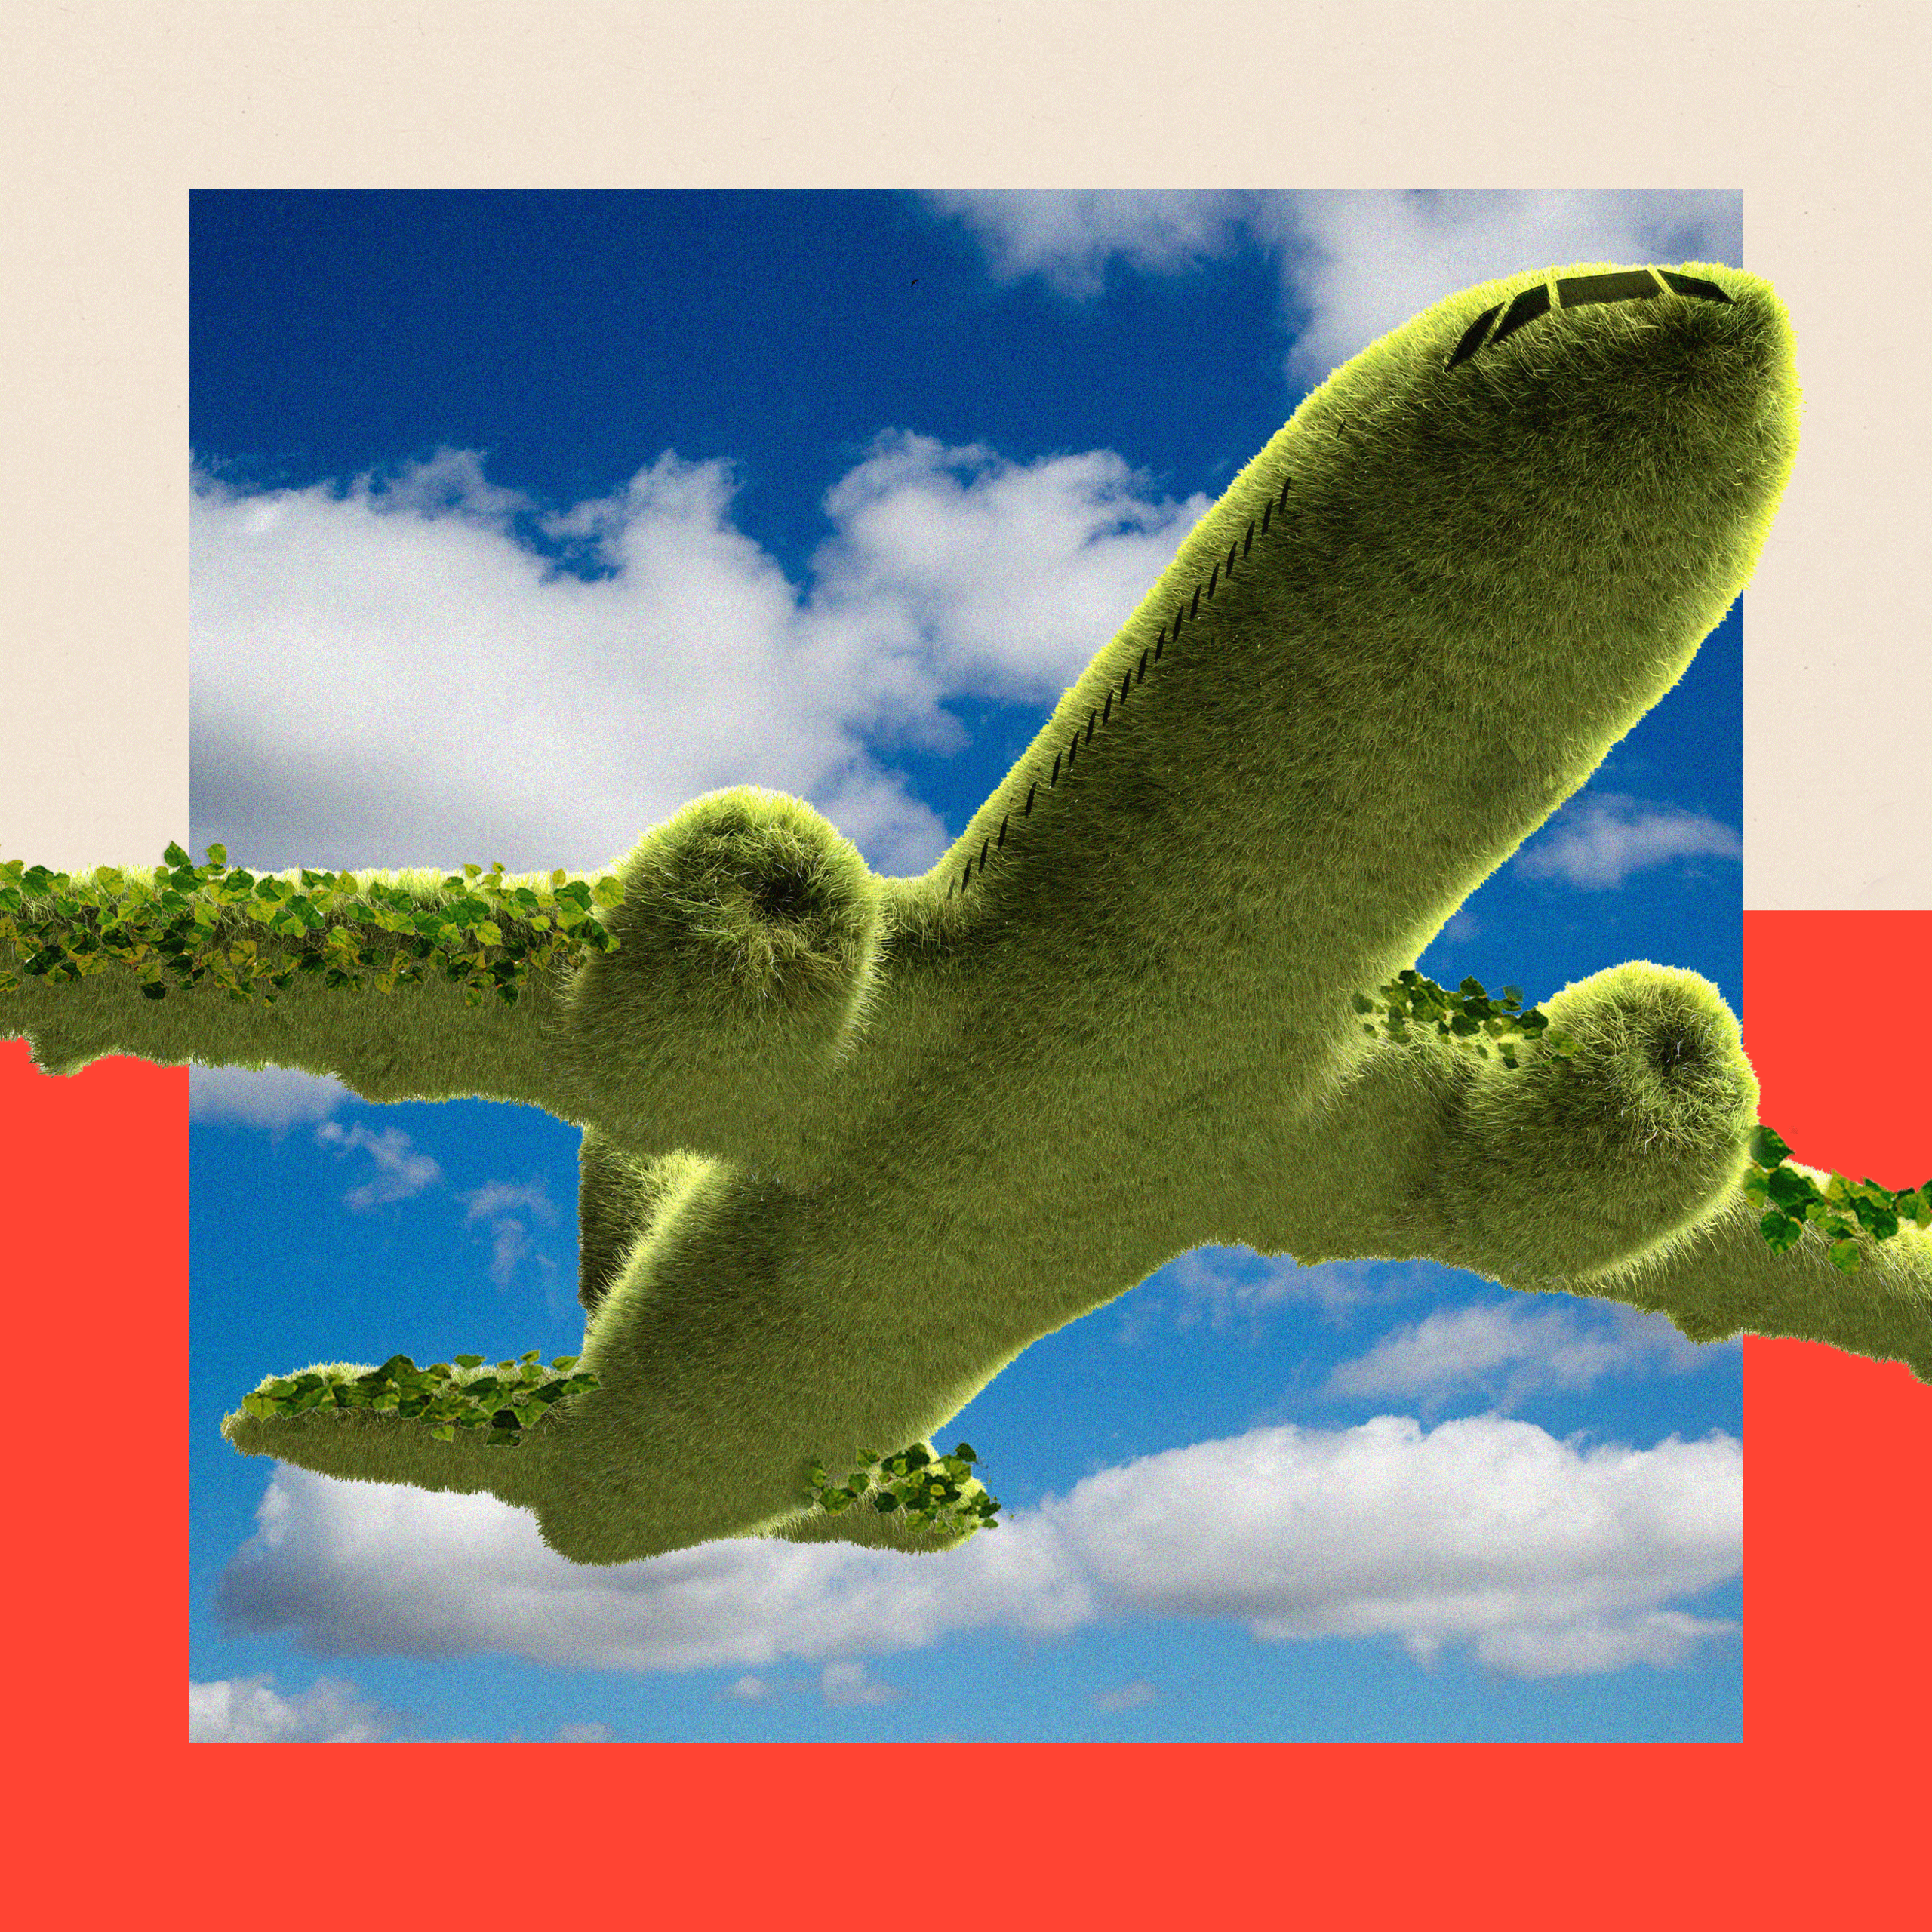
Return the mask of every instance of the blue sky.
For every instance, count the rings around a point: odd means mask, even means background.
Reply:
[[[734,783],[770,784],[811,800],[888,874],[927,869],[1227,481],[1331,366],[1456,288],[1519,269],[1577,260],[1740,260],[1740,197],[1715,192],[1514,195],[198,194],[193,203],[193,838],[243,864],[602,866],[691,797]],[[575,1131],[534,1111],[475,1102],[377,1107],[300,1074],[195,1072],[192,1728],[205,1739],[1735,1739],[1740,1730],[1740,1355],[1615,1307],[1520,1296],[1431,1263],[1295,1265],[1204,1249],[1029,1349],[941,1433],[974,1443],[1006,1523],[943,1559],[741,1540],[611,1570],[573,1569],[503,1504],[329,1481],[230,1451],[218,1420],[263,1374],[318,1360],[575,1349]],[[1740,631],[1734,610],[1678,687],[1435,942],[1423,970],[1540,995],[1626,958],[1698,970],[1740,1004]]]

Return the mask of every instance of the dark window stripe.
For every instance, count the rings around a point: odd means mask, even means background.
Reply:
[[[1666,269],[1660,269],[1657,272],[1672,291],[1681,294],[1730,303],[1732,299],[1722,288],[1706,279],[1687,275]]]
[[[1497,303],[1483,312],[1469,327],[1446,362],[1445,368],[1452,368],[1474,355],[1481,344],[1491,324],[1500,312],[1502,304]]]
[[[1558,279],[1557,288],[1559,302],[1565,308],[1654,297],[1660,292],[1657,283],[1647,268]]]

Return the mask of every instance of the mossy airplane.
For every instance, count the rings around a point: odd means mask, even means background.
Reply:
[[[1604,1297],[1664,1314],[1698,1342],[1750,1333],[1810,1337],[1932,1375],[1932,1241],[1921,1229],[1792,1224],[1789,1252],[1767,1245],[1751,1183],[1757,1091],[1734,1016],[1702,977],[1634,961],[1558,992],[1507,1066],[1433,1029],[1377,1034],[1361,1014],[1675,683],[1751,575],[1796,453],[1798,397],[1789,318],[1764,281],[1723,265],[1651,269],[1590,263],[1488,282],[1438,303],[1334,372],[1241,473],[943,860],[923,878],[881,878],[807,804],[749,788],[703,797],[648,833],[595,892],[590,878],[195,872],[15,875],[14,951],[0,937],[0,1026],[58,1074],[106,1054],[329,1073],[374,1102],[474,1096],[534,1104],[581,1127],[581,1358],[559,1364],[332,1364],[266,1382],[223,1426],[237,1447],[338,1476],[494,1494],[535,1514],[547,1543],[573,1561],[611,1564],[721,1537],[761,1534],[935,1550],[970,1534],[989,1509],[964,1460],[838,1487],[837,1471],[935,1432],[1026,1346],[1208,1242],[1296,1258],[1428,1257],[1520,1289]],[[145,915],[167,915],[174,938],[115,947]]]

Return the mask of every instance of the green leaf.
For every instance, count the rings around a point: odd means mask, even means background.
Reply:
[[[1801,1238],[1804,1223],[1799,1220],[1793,1220],[1774,1210],[1765,1214],[1759,1223],[1760,1232],[1774,1253],[1784,1254],[1795,1246]]]
[[[1833,1266],[1847,1275],[1857,1272],[1861,1264],[1861,1257],[1857,1242],[1851,1239],[1840,1239],[1832,1242],[1829,1250],[1829,1257]]]
[[[1900,1226],[1899,1217],[1893,1211],[1862,1200],[1856,1204],[1855,1209],[1859,1221],[1875,1239],[1883,1241],[1896,1238]]]
[[[1751,1159],[1761,1168],[1774,1168],[1788,1158],[1792,1150],[1771,1128],[1760,1123],[1751,1137],[1749,1149]]]

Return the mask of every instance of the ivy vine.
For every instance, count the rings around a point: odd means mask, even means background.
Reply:
[[[1798,1243],[1808,1222],[1828,1241],[1832,1263],[1844,1273],[1856,1272],[1862,1263],[1857,1235],[1861,1228],[1876,1241],[1892,1238],[1906,1220],[1922,1229],[1932,1226],[1932,1178],[1916,1188],[1893,1193],[1868,1178],[1856,1183],[1834,1172],[1823,1188],[1787,1163],[1792,1150],[1774,1129],[1760,1124],[1749,1143],[1751,1166],[1740,1184],[1746,1196],[1764,1210],[1758,1226],[1774,1253],[1786,1253]],[[1492,1042],[1505,1067],[1516,1068],[1515,1042],[1540,1039],[1552,1051],[1566,1057],[1576,1049],[1574,1038],[1551,1024],[1540,1009],[1521,1010],[1522,995],[1512,986],[1494,1000],[1478,980],[1466,977],[1454,994],[1411,968],[1379,989],[1383,1006],[1359,992],[1352,996],[1352,1008],[1359,1014],[1378,1014],[1379,1020],[1364,1020],[1362,1031],[1400,1043],[1411,1039],[1414,1028],[1487,1058]]]
[[[480,1375],[485,1358],[469,1354],[420,1369],[408,1355],[398,1355],[371,1371],[318,1370],[271,1380],[242,1399],[243,1412],[260,1420],[284,1419],[312,1411],[364,1410],[426,1423],[435,1440],[453,1441],[457,1429],[485,1431],[485,1441],[491,1446],[517,1447],[526,1431],[560,1401],[598,1387],[598,1378],[588,1372],[574,1374],[578,1356],[559,1356],[546,1369],[534,1349]]]
[[[1915,1188],[1894,1193],[1867,1178],[1856,1183],[1834,1172],[1822,1189],[1809,1177],[1785,1164],[1792,1151],[1775,1131],[1761,1124],[1752,1135],[1749,1149],[1752,1165],[1741,1184],[1747,1196],[1765,1210],[1759,1222],[1760,1232],[1775,1252],[1784,1253],[1797,1244],[1807,1223],[1816,1225],[1829,1244],[1832,1263],[1846,1273],[1857,1272],[1861,1258],[1856,1235],[1861,1228],[1878,1241],[1891,1238],[1906,1220],[1923,1230],[1932,1226],[1932,1178]]]
[[[1540,1008],[1522,1011],[1522,993],[1512,985],[1493,999],[1479,981],[1466,977],[1454,995],[1412,969],[1406,969],[1378,989],[1383,1004],[1380,1023],[1363,1020],[1362,1031],[1404,1044],[1411,1038],[1411,1028],[1434,1032],[1487,1058],[1492,1041],[1503,1066],[1514,1069],[1518,1064],[1515,1049],[1517,1041],[1541,1041],[1551,1051],[1566,1057],[1574,1051],[1575,1040],[1563,1029],[1553,1027]],[[1351,998],[1355,1011],[1364,1014],[1377,1011],[1376,1001],[1358,992]]]
[[[814,1463],[811,1470],[813,1500],[829,1513],[837,1515],[864,1501],[880,1515],[902,1513],[910,1527],[971,1530],[998,1527],[998,1501],[983,1488],[970,1495],[965,1489],[976,1456],[970,1446],[962,1441],[949,1456],[935,1457],[918,1444],[884,1457],[870,1450],[860,1450],[860,1466],[835,1484],[822,1464]]]
[[[328,989],[386,993],[438,973],[461,986],[466,1004],[515,1004],[534,970],[574,971],[592,952],[618,949],[598,913],[622,903],[622,882],[609,875],[586,881],[553,870],[543,890],[508,882],[500,860],[488,870],[469,864],[440,881],[452,897],[426,907],[408,888],[377,881],[361,887],[351,873],[301,869],[298,881],[228,867],[225,848],[211,844],[199,868],[180,845],[171,843],[151,882],[103,867],[85,880],[14,860],[0,863],[0,939],[25,952],[19,972],[57,984],[102,972],[115,963],[131,968],[148,998],[208,979],[233,998],[272,1004],[299,974],[319,974]],[[0,993],[18,989],[20,977],[0,967]]]

